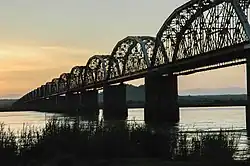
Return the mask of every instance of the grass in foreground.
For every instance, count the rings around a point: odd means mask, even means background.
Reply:
[[[178,132],[173,130],[161,129],[154,129],[148,126],[133,124],[128,125],[123,123],[113,125],[109,125],[90,123],[81,125],[65,120],[61,121],[56,119],[50,119],[47,123],[44,129],[25,128],[20,132],[19,137],[9,130],[4,130],[4,125],[1,125],[0,132],[0,156],[3,162],[12,165],[18,165],[18,163],[25,165],[30,162],[45,163],[61,156],[72,156],[77,160],[82,160],[91,162],[96,160],[122,158],[154,158],[172,161],[232,161],[237,150],[239,135],[228,133],[222,131],[218,133],[206,133],[198,132],[191,134]]]

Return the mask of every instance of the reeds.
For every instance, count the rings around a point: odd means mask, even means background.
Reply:
[[[233,160],[237,150],[238,145],[239,135],[230,133],[223,132],[222,130],[218,133],[206,133],[202,132],[188,133],[179,132],[173,129],[155,128],[146,125],[128,124],[122,122],[109,124],[98,124],[94,122],[86,124],[80,124],[67,120],[52,119],[48,121],[43,129],[39,129],[24,127],[22,131],[17,135],[9,130],[4,130],[4,125],[0,125],[0,158],[8,163],[15,165],[14,161],[24,165],[32,161],[36,161],[40,163],[51,160],[56,157],[62,155],[71,155],[81,160],[94,160],[120,158],[158,158],[173,161],[202,161],[223,160],[228,161]]]

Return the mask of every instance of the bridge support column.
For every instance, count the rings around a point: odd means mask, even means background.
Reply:
[[[40,106],[40,105],[39,101],[34,101],[30,102],[24,103],[22,107],[26,110],[30,109],[28,110],[32,111],[38,111]]]
[[[177,101],[178,99],[178,95],[177,76],[171,75],[167,76],[155,75],[150,75],[145,78],[145,100],[144,119],[146,123],[158,124],[167,123],[175,123],[179,122],[179,109]]]
[[[118,85],[105,85],[103,91],[103,115],[105,120],[124,120],[127,118],[128,114],[127,104],[126,99],[126,86],[125,84],[122,84]]]
[[[65,113],[72,114],[76,115],[77,111],[80,106],[80,93],[78,92],[70,92],[66,94],[66,108],[65,112],[66,111]]]
[[[247,89],[247,100],[246,111],[245,115],[246,113],[246,124],[247,134],[250,138],[250,57],[246,56],[248,57],[247,60],[246,69]]]
[[[55,101],[55,109],[57,112],[64,113],[66,112],[67,108],[66,96],[55,96],[53,100]]]
[[[46,98],[41,100],[40,103],[40,110],[44,112],[52,112],[56,110],[55,105],[56,107],[56,104],[55,97],[49,97],[51,98]]]
[[[80,110],[79,114],[82,115],[88,115],[93,116],[91,115],[95,116],[99,114],[98,96],[98,90],[90,90],[88,91],[82,91],[80,95]]]

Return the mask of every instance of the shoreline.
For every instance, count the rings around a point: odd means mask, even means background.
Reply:
[[[187,108],[204,107],[237,107],[241,106],[243,107],[247,105],[244,103],[199,103],[197,104],[179,104],[179,108]],[[30,109],[17,109],[8,107],[6,108],[0,108],[0,112],[14,112],[29,111],[31,110],[41,112],[47,112],[45,111]],[[138,103],[134,104],[128,104],[127,107],[129,109],[144,109],[144,103]],[[101,105],[100,103],[99,109],[103,109],[102,103]],[[59,112],[57,111],[53,112],[55,113]]]

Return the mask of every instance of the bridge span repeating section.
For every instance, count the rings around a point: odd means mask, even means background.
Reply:
[[[248,67],[248,57],[250,45],[249,41],[250,37],[250,26],[248,21],[249,9],[249,0],[191,0],[174,10],[173,12],[166,20],[155,37],[145,36],[128,36],[117,43],[109,55],[95,55],[90,58],[85,66],[76,66],[68,73],[61,74],[59,78],[54,79],[26,94],[14,104],[16,106],[35,102],[69,93],[84,93],[102,88],[104,89],[104,112],[105,110],[105,100],[107,104],[111,97],[105,97],[105,86],[107,90],[106,96],[113,94],[113,105],[117,96],[121,96],[125,91],[118,93],[119,89],[112,90],[112,84],[122,83],[131,80],[145,77],[146,95],[145,115],[145,119],[150,119],[155,118],[158,122],[160,116],[165,115],[169,117],[174,115],[174,121],[179,121],[179,109],[175,101],[178,93],[177,89],[177,76],[240,64],[247,63]],[[248,110],[247,116],[250,121],[250,114]],[[250,83],[248,83],[248,90],[250,93]],[[166,108],[168,113],[162,113]],[[248,125],[250,129],[250,122],[247,122]],[[125,99],[120,97],[119,100]],[[172,114],[168,112],[176,112]],[[116,109],[120,108],[117,105]]]

